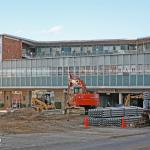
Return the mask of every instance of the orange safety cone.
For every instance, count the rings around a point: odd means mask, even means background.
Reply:
[[[84,122],[84,128],[88,128],[88,123],[89,125],[88,118],[89,117],[84,117],[83,124]]]
[[[122,117],[122,121],[121,128],[126,128],[126,125],[124,117]]]

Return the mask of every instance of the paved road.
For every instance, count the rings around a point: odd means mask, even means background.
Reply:
[[[0,141],[0,150],[150,150],[150,128],[144,129],[120,129],[104,128],[98,129],[100,128],[92,128],[90,129],[85,129],[78,131],[61,132],[61,133],[56,132],[56,133],[31,134],[27,134],[7,135],[0,135],[2,141]]]

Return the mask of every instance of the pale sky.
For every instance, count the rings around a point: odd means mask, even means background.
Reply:
[[[111,39],[122,38],[129,39],[150,36],[150,0],[0,0],[0,34],[5,33],[23,37],[35,40],[45,40],[49,41],[54,40],[76,40],[99,39]]]

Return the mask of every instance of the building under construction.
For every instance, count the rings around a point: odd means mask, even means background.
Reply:
[[[16,100],[19,107],[31,105],[32,90],[41,90],[54,91],[55,97],[55,101],[62,102],[63,104],[65,89],[67,89],[68,72],[72,72],[83,80],[84,80],[89,90],[99,93],[102,101],[101,105],[105,106],[108,101],[113,105],[118,104],[122,104],[125,96],[129,93],[142,93],[150,90],[150,37],[129,40],[123,39],[97,40],[66,41],[36,41],[27,39],[5,34],[1,34],[0,37],[0,91],[0,104],[3,104],[5,108],[12,107],[12,105]]]

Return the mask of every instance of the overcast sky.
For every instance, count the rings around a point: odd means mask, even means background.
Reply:
[[[122,38],[129,39],[150,36],[150,0],[0,0],[0,34],[5,33],[23,37],[35,40],[70,40],[103,39],[111,39]]]

